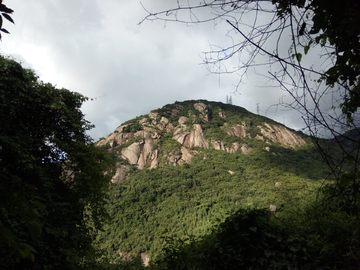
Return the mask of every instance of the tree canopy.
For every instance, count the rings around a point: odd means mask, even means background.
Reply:
[[[1,211],[0,222],[0,266],[4,269],[71,269],[92,255],[92,230],[101,228],[101,224],[107,217],[104,207],[106,192],[112,175],[113,163],[106,153],[94,146],[91,139],[86,133],[92,126],[85,120],[80,108],[86,98],[80,94],[64,89],[57,89],[51,84],[41,82],[32,70],[22,68],[16,61],[0,56],[0,63],[0,207]]]

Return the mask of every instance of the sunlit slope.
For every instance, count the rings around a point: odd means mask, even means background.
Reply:
[[[98,142],[99,147],[105,147],[118,163],[118,172],[113,180],[108,207],[112,220],[105,231],[98,235],[98,244],[107,251],[109,258],[113,259],[119,256],[119,252],[145,252],[154,256],[163,246],[162,236],[182,236],[186,234],[200,235],[206,232],[212,225],[225,217],[227,213],[239,208],[261,208],[276,209],[279,215],[302,206],[316,198],[318,188],[323,184],[326,168],[309,138],[267,118],[251,114],[242,108],[226,104],[203,101],[189,101],[169,105],[123,124],[113,133]]]

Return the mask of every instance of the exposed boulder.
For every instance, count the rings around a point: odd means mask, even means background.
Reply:
[[[158,116],[158,113],[156,112],[151,112],[147,115],[153,120],[156,120]]]
[[[225,112],[221,111],[219,111],[218,115],[220,116],[218,117],[225,119],[226,117],[226,116]]]
[[[143,127],[143,130],[148,132],[151,136],[151,138],[155,138],[158,134],[157,131],[159,131],[154,128],[148,127],[144,126],[146,127]],[[137,133],[140,134],[142,133]]]
[[[178,121],[179,125],[183,125],[188,119],[187,117],[183,116],[181,116]]]
[[[194,103],[193,107],[201,113],[203,113],[208,110],[208,108],[206,104],[200,102],[198,103]]]
[[[169,124],[169,120],[167,118],[163,117],[162,116],[158,124],[157,123],[157,127],[161,130],[164,130],[167,126]]]
[[[255,136],[255,139],[265,141],[264,137],[258,134]]]
[[[146,118],[144,118],[140,120],[139,119],[139,124],[143,125],[147,124],[148,120],[148,118],[144,117]]]
[[[215,150],[224,150],[225,152],[225,146],[223,141],[217,141],[211,140],[211,142],[210,142],[212,146]]]
[[[187,128],[187,126],[182,124],[178,126],[177,126],[174,131],[172,139],[176,140],[177,141],[181,144],[183,144],[185,137],[190,132],[186,132]]]
[[[147,163],[152,153],[153,149],[153,147],[155,144],[154,140],[150,139],[152,138],[146,138],[142,148],[141,149],[139,157],[137,163],[139,169],[143,169]]]
[[[133,133],[122,133],[123,128],[127,126],[128,125],[125,126],[121,126],[120,128],[116,129],[116,131],[108,136],[104,139],[99,141],[97,144],[97,146],[101,146],[110,145],[110,147],[116,147],[117,145],[121,145],[126,143],[135,137]]]
[[[199,102],[201,103],[196,103],[193,105],[195,109],[199,111],[201,113],[200,116],[204,121],[209,121],[210,119],[210,114],[211,110],[209,108],[206,104]]]
[[[159,114],[156,112],[150,112],[148,115],[151,120],[152,118],[152,122],[151,122],[153,126],[156,126],[157,124],[157,119]]]
[[[251,148],[245,144],[241,146],[241,150],[243,154],[249,154],[252,149],[253,148]]]
[[[260,129],[262,134],[269,139],[274,142],[278,142],[283,145],[292,147],[305,145],[306,143],[301,137],[295,134],[286,128],[281,126],[270,125],[264,122],[264,126],[258,126]]]
[[[250,135],[246,133],[246,125],[244,123],[241,125],[235,125],[231,127],[231,129],[226,128],[225,131],[228,135],[233,136],[235,136],[244,138],[246,137],[250,137]]]
[[[111,180],[112,183],[119,183],[127,178],[128,178],[127,172],[130,170],[130,165],[117,165],[116,172],[112,179]]]
[[[231,153],[233,153],[237,152],[240,148],[240,144],[236,142],[234,143],[232,143],[232,147],[230,148],[226,148],[226,152]]]
[[[190,131],[189,128],[185,125],[179,125],[175,130],[173,134],[173,139],[177,141],[181,144],[186,147],[202,147],[208,149],[208,143],[203,128],[198,124],[194,124],[192,129]]]
[[[121,157],[129,161],[130,164],[135,165],[140,169],[143,169],[147,163],[152,164],[151,168],[157,167],[157,154],[153,153],[154,152],[153,148],[157,141],[160,136],[157,132],[151,133],[150,130],[140,130],[133,134],[132,133],[133,137],[141,137],[143,140],[140,142],[135,142],[128,146],[129,147],[124,147],[121,151]],[[156,131],[155,129],[151,131]]]
[[[158,167],[159,163],[158,162],[158,154],[159,152],[156,148],[151,154],[151,155],[148,161],[149,161],[150,167],[149,165],[149,169],[153,169]]]
[[[149,265],[150,258],[148,254],[144,253],[140,253],[141,258],[144,266],[146,267],[150,266]]]
[[[167,118],[163,117],[161,117],[160,122],[161,123],[165,125],[166,125],[170,122],[169,121]]]
[[[216,141],[212,140],[211,143],[212,147],[216,150],[222,150],[229,153],[233,153],[237,152],[240,148],[240,144],[235,142],[236,143],[232,143],[232,147],[226,147],[223,141]]]
[[[148,254],[144,253],[136,254],[137,253],[127,252],[123,252],[119,251],[119,254],[122,259],[122,261],[126,262],[127,261],[132,261],[136,256],[140,255],[143,265],[143,266],[148,267],[149,265],[150,258]]]
[[[169,123],[166,127],[166,132],[171,132],[174,128],[173,124],[171,123]]]
[[[181,158],[178,162],[179,165],[183,165],[184,161],[185,162],[187,163],[190,164],[193,157],[193,156],[190,150],[185,147],[182,146],[180,149],[181,151]]]
[[[140,130],[134,133],[134,137],[140,137],[144,139],[148,139],[151,138],[151,133],[149,131],[145,130]]]
[[[140,149],[140,144],[139,142],[135,142],[129,146],[122,149],[121,152],[121,157],[129,161],[129,163],[134,165],[137,164],[140,155],[141,147]]]
[[[201,147],[207,149],[209,148],[208,140],[206,138],[205,133],[202,127],[198,124],[194,124],[193,126],[193,130],[192,130],[184,136],[183,143],[182,141],[183,146],[190,148],[195,147]]]
[[[269,210],[272,212],[276,212],[276,208],[277,209],[275,205],[270,205]]]

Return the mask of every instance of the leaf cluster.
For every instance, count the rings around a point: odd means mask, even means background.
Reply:
[[[92,256],[93,249],[91,245],[92,230],[101,228],[101,224],[107,217],[104,206],[108,184],[111,178],[114,163],[104,150],[95,147],[86,132],[92,126],[85,120],[80,108],[82,103],[87,99],[83,96],[65,89],[57,89],[50,84],[41,82],[33,71],[22,68],[19,63],[1,56],[0,61],[0,209],[0,266],[4,269],[37,269],[41,268],[56,269],[63,267],[71,269],[82,262],[85,257]]]
[[[6,29],[2,27],[4,19],[2,18],[4,18],[14,24],[14,22],[10,15],[11,14],[13,13],[13,10],[9,8],[1,2],[4,2],[1,0],[0,3],[0,13],[1,11],[0,18],[0,31],[4,33],[10,34],[9,33]],[[0,34],[0,41],[1,39],[1,33]]]
[[[303,48],[306,55],[312,44],[320,44],[322,47],[327,46],[332,46],[335,50],[334,54],[335,60],[333,65],[325,71],[324,76],[326,84],[333,87],[335,83],[339,83],[342,88],[346,89],[346,93],[340,106],[343,112],[347,117],[350,123],[352,123],[352,116],[360,106],[360,92],[358,75],[360,74],[360,41],[359,39],[360,31],[358,27],[360,20],[358,14],[360,10],[360,3],[356,0],[352,0],[344,2],[336,0],[329,1],[319,0],[306,1],[304,0],[273,0],[272,3],[277,5],[277,13],[280,17],[286,14],[292,14],[294,6],[305,11],[303,17],[309,17],[309,12],[311,15],[311,29],[307,32],[308,44]],[[302,56],[300,52],[292,55],[300,62]],[[303,22],[303,28],[305,29],[307,23]],[[304,35],[304,31],[300,35]]]

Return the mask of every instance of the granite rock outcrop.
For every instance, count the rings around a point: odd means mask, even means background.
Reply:
[[[264,144],[263,151],[269,151],[269,145],[277,143],[285,147],[300,147],[307,143],[298,134],[277,123],[265,121],[254,126],[248,118],[253,116],[250,112],[246,112],[249,116],[245,115],[243,121],[235,123],[233,119],[228,123],[229,114],[225,108],[217,108],[223,103],[218,103],[202,101],[194,101],[181,104],[166,105],[162,108],[127,122],[120,126],[112,133],[97,142],[97,146],[105,148],[120,160],[116,173],[112,181],[117,184],[127,178],[131,166],[135,166],[139,169],[152,169],[162,166],[169,165],[180,166],[186,163],[191,163],[193,157],[198,153],[198,149],[213,149],[230,153],[250,154],[252,150],[248,143],[254,140]],[[213,134],[223,134],[217,137]]]

